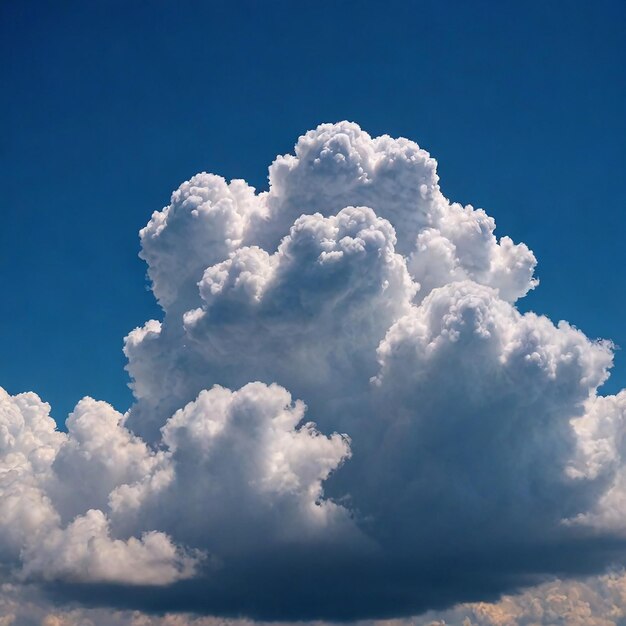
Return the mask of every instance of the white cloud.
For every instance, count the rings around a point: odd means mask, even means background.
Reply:
[[[222,559],[229,554],[254,553],[281,546],[314,545],[336,542],[354,530],[347,510],[323,498],[322,483],[350,454],[348,439],[337,434],[327,437],[320,434],[311,422],[302,423],[305,408],[302,402],[292,403],[290,394],[280,386],[251,383],[235,392],[219,387],[199,393],[198,398],[175,413],[162,430],[166,458],[163,466],[156,465],[153,473],[140,482],[121,485],[111,495],[113,520],[123,524],[131,520],[142,528],[156,521],[173,535]]]
[[[622,557],[626,535],[625,396],[597,396],[612,363],[611,343],[591,341],[571,325],[515,309],[515,301],[536,286],[534,256],[526,246],[494,235],[495,221],[482,210],[449,202],[441,192],[434,159],[408,139],[372,138],[355,124],[324,125],[300,138],[292,155],[280,157],[270,166],[270,190],[258,194],[244,182],[201,173],[182,185],[141,232],[142,253],[164,316],[130,332],[124,344],[136,402],[124,416],[103,402],[84,399],[67,420],[67,433],[56,432],[47,406],[33,394],[0,397],[0,550],[9,581],[38,581],[61,598],[163,612],[173,608],[199,613],[288,620],[320,618],[347,619],[402,616],[479,599],[544,580],[545,575],[598,571]],[[493,605],[474,605],[462,619],[490,624],[531,612],[520,597]]]
[[[140,231],[142,247],[141,257],[147,261],[149,275],[152,280],[154,294],[164,307],[175,307],[178,301],[186,303],[197,295],[196,284],[205,268],[222,259],[241,245],[251,218],[260,208],[253,189],[243,181],[237,180],[228,183],[221,177],[210,174],[201,173],[184,183],[172,196],[171,204],[160,212],[155,212],[147,226]]]
[[[0,389],[0,513],[1,547],[5,565],[13,568],[19,579],[73,580],[81,582],[121,582],[135,584],[167,584],[194,574],[195,560],[175,547],[167,536],[160,532],[147,532],[139,540],[132,537],[125,541],[110,538],[108,519],[101,510],[87,510],[84,515],[77,515],[69,525],[63,527],[60,514],[54,501],[59,479],[70,481],[64,488],[78,500],[71,507],[88,506],[88,501],[83,501],[85,493],[111,483],[105,472],[91,471],[98,468],[99,445],[108,445],[102,430],[109,436],[120,424],[110,417],[116,413],[108,405],[84,399],[68,421],[69,435],[55,431],[56,426],[49,414],[49,406],[32,393],[12,397]],[[55,471],[55,459],[59,458],[66,463],[69,458],[65,451],[69,447],[75,455],[74,471],[59,475]],[[89,416],[95,425],[93,429],[82,430],[90,410],[99,414]],[[119,456],[110,457],[109,470],[114,473]],[[94,463],[86,472],[82,472],[85,459]],[[129,439],[128,433],[117,438]],[[145,446],[138,444],[145,455]]]
[[[101,511],[91,509],[84,515],[78,516],[64,529],[54,528],[33,543],[27,542],[22,557],[24,561],[22,576],[28,579],[42,577],[46,580],[60,580],[73,582],[120,583],[135,585],[166,585],[193,575],[197,564],[195,559],[174,546],[168,536],[160,532],[144,532],[140,539],[132,537],[125,541],[111,538],[108,520]]]

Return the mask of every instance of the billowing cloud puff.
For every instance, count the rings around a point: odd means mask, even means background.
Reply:
[[[124,416],[103,402],[83,399],[67,420],[67,432],[57,432],[45,405],[33,393],[0,398],[0,554],[10,583],[30,584],[58,599],[156,612],[178,611],[273,620],[396,618],[466,602],[494,600],[499,594],[542,581],[549,575],[571,576],[624,562],[626,542],[626,395],[598,396],[612,363],[612,344],[591,340],[569,324],[518,311],[514,303],[536,285],[535,258],[526,245],[495,235],[495,221],[482,210],[449,202],[441,192],[434,159],[410,140],[369,136],[355,124],[322,125],[299,139],[293,155],[279,156],[269,169],[269,189],[259,194],[245,182],[202,173],[185,182],[141,232],[141,254],[164,316],[130,332],[124,344],[135,402]],[[470,605],[471,623],[509,623],[504,604]]]
[[[112,491],[110,498],[113,520],[121,524],[144,525],[157,518],[161,528],[184,540],[187,545],[201,546],[204,551],[221,559],[228,555],[244,555],[265,550],[267,546],[324,544],[341,539],[351,540],[354,529],[347,509],[323,498],[322,483],[350,454],[348,438],[337,434],[327,437],[320,434],[313,423],[303,421],[305,407],[301,401],[293,403],[290,394],[280,386],[251,383],[235,392],[217,386],[199,394],[197,399],[175,413],[162,429],[162,441],[166,451],[161,464],[155,466],[140,482],[122,484]]]
[[[11,397],[0,389],[0,517],[1,541],[0,548],[5,566],[10,567],[18,579],[64,580],[82,582],[119,582],[144,585],[167,584],[192,575],[195,568],[195,559],[174,545],[168,536],[158,531],[143,532],[139,538],[120,539],[111,537],[108,518],[102,511],[90,508],[89,487],[101,492],[101,483],[108,485],[113,474],[124,477],[124,470],[115,466],[124,451],[104,459],[101,446],[110,447],[125,435],[114,431],[120,428],[119,421],[109,419],[115,412],[107,405],[84,399],[68,420],[68,426],[76,429],[66,434],[55,431],[56,425],[49,415],[49,406],[32,393]],[[62,524],[62,514],[67,498],[62,496],[55,502],[57,494],[73,490],[75,501],[70,507],[83,513],[75,515],[69,524]],[[90,409],[99,413],[94,421],[96,426],[85,438],[81,438],[80,423]],[[74,473],[64,475],[55,471],[56,460],[67,463],[74,456]],[[86,459],[93,470],[81,473]],[[58,480],[68,481],[59,489]],[[141,446],[141,452],[148,454],[145,446]]]
[[[227,183],[223,178],[211,174],[201,173],[186,182],[172,195],[171,204],[160,212],[155,212],[147,226],[141,230],[140,235],[142,246],[141,257],[147,261],[155,295],[163,307],[174,307],[178,301],[192,299],[197,292],[196,282],[204,269],[210,265],[225,258],[242,244],[251,218],[260,209],[253,189],[243,181],[237,180]],[[181,241],[185,241],[185,253],[181,255],[179,247]]]

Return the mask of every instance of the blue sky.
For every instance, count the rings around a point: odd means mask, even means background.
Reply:
[[[367,1],[186,1],[0,2],[0,85],[2,221],[0,232],[0,387],[0,455],[0,570],[0,618],[29,626],[55,622],[120,626],[136,619],[161,626],[173,610],[177,623],[207,625],[183,614],[285,621],[410,618],[418,623],[490,623],[491,615],[554,623],[554,615],[623,619],[626,562],[626,391],[626,353],[617,350],[613,379],[596,395],[612,356],[606,337],[625,348],[626,5],[622,0],[593,2]],[[125,365],[135,380],[136,399],[131,398]]]
[[[290,152],[296,136],[324,121],[354,120],[373,135],[384,133],[414,139],[438,159],[443,191],[451,199],[485,208],[497,220],[499,234],[527,243],[537,255],[540,287],[521,301],[519,306],[571,321],[592,337],[608,337],[625,347],[626,208],[626,72],[626,4],[620,1],[580,2],[271,2],[63,2],[4,2],[0,7],[2,158],[2,228],[0,232],[0,276],[5,294],[0,303],[0,383],[12,393],[32,388],[52,404],[54,417],[60,421],[84,394],[107,400],[123,411],[131,404],[121,340],[133,327],[161,314],[147,288],[137,234],[152,212],[168,203],[171,191],[196,172],[204,170],[247,180],[259,189],[266,188],[267,167],[276,154]],[[626,356],[619,351],[609,391],[626,385]]]

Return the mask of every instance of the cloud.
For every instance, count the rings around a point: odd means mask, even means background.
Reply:
[[[482,210],[449,202],[440,189],[435,160],[410,140],[370,136],[353,123],[325,124],[299,138],[294,154],[278,157],[269,169],[269,190],[258,194],[244,182],[201,173],[182,184],[164,210],[156,212],[141,233],[142,257],[164,316],[130,332],[124,344],[135,402],[124,416],[104,403],[84,398],[67,420],[67,433],[56,431],[47,406],[32,393],[0,398],[0,555],[10,584],[32,585],[58,602],[74,602],[155,613],[188,613],[279,620],[396,618],[477,601],[493,602],[503,593],[543,582],[548,575],[567,577],[599,572],[624,560],[626,533],[625,394],[598,396],[612,363],[611,342],[593,341],[571,325],[517,310],[516,301],[537,286],[534,256],[526,245],[495,235],[495,221]],[[498,625],[499,612],[528,611],[522,599],[472,607],[463,619]]]
[[[10,566],[18,579],[63,580],[81,582],[113,582],[147,585],[163,585],[194,575],[195,559],[174,546],[168,536],[159,531],[143,532],[140,538],[114,539],[110,536],[109,520],[103,511],[88,508],[89,500],[84,500],[84,493],[91,485],[97,490],[102,482],[107,485],[107,471],[80,473],[85,457],[98,469],[99,446],[110,436],[112,441],[125,437],[114,432],[120,428],[119,421],[109,419],[115,412],[106,404],[83,400],[68,420],[68,435],[57,432],[55,423],[49,415],[49,406],[32,393],[12,397],[0,389],[0,411],[2,427],[0,431],[0,526],[2,538],[0,548],[5,566]],[[73,508],[85,507],[68,525],[63,525],[60,511],[64,502],[62,497],[57,504],[54,497],[60,491],[56,483],[63,478],[72,482],[64,485],[64,492],[75,488]],[[99,413],[94,421],[97,425],[83,440],[80,425],[88,408]],[[74,453],[78,461],[73,467],[75,473],[64,475],[55,473],[56,460],[66,461]],[[109,473],[118,473],[115,464],[120,455],[114,455],[107,460]],[[145,446],[140,445],[142,452],[147,453]]]
[[[577,581],[554,580],[515,595],[507,595],[495,603],[478,603],[461,605],[443,614],[424,616],[424,626],[553,626],[557,625],[578,626],[622,626],[626,619],[626,576],[620,571],[601,576]]]

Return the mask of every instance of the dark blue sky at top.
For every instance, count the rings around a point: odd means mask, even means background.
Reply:
[[[107,400],[123,411],[130,405],[121,339],[129,330],[160,313],[147,287],[137,234],[152,212],[167,204],[171,191],[197,171],[207,170],[266,188],[267,167],[276,154],[290,152],[298,135],[324,121],[354,120],[372,134],[404,135],[416,141],[438,158],[443,191],[451,199],[485,208],[498,222],[497,234],[526,242],[538,255],[541,286],[519,305],[573,323],[592,337],[609,337],[626,348],[626,180],[626,4],[623,0],[590,2],[368,1],[148,2],[139,1],[41,2],[9,0],[0,4],[1,217],[0,242],[0,384],[12,393],[33,389],[51,404],[59,422],[83,394]],[[609,392],[626,386],[626,354],[618,353]]]

